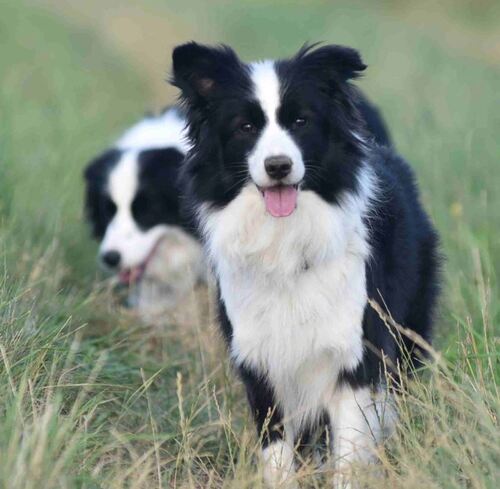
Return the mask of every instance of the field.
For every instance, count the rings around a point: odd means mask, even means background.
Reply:
[[[395,2],[323,1],[212,1],[208,2],[144,0],[141,4],[130,1],[84,2],[3,0],[0,23],[0,321],[0,488],[260,488],[257,442],[241,388],[225,358],[213,319],[200,312],[200,319],[193,328],[141,326],[133,315],[117,306],[95,262],[96,245],[90,239],[82,214],[82,169],[87,161],[147,110],[171,102],[176,92],[165,84],[172,45],[189,39],[232,44],[245,59],[290,55],[305,41],[322,40],[359,47],[369,67],[360,85],[383,110],[398,149],[414,165],[427,207],[441,235],[445,261],[444,291],[437,320],[434,362],[400,397],[401,426],[380,453],[387,479],[380,480],[362,471],[358,476],[372,488],[495,488],[500,480],[499,382],[500,290],[500,3],[492,1]],[[304,487],[324,487],[328,474],[305,465],[300,475]]]

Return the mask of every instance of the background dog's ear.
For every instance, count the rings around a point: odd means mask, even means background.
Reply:
[[[337,45],[328,45],[319,47],[316,44],[308,46],[304,46],[297,55],[297,59],[301,62],[302,67],[315,72],[318,76],[345,81],[352,79],[358,78],[367,67],[363,62],[358,51],[349,47]]]
[[[232,73],[236,73],[236,69],[242,65],[233,50],[226,46],[212,47],[199,44],[195,42],[190,42],[176,47],[173,52],[173,75],[171,81],[173,85],[181,89],[183,98],[190,103],[197,103],[204,102],[217,95],[223,83],[229,81]]]
[[[83,171],[83,175],[85,180],[84,213],[91,226],[93,236],[98,239],[102,238],[105,232],[106,227],[106,223],[102,215],[100,202],[107,175],[114,164],[120,158],[121,152],[117,149],[111,149],[103,153],[90,162]]]
[[[120,155],[120,150],[116,149],[110,149],[101,154],[88,163],[83,172],[83,176],[87,183],[102,179],[106,174],[109,169],[115,161],[117,161]]]

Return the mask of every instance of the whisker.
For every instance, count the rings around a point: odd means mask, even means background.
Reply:
[[[231,186],[227,188],[227,191],[233,190],[236,187],[243,184],[249,180],[247,176],[243,177],[245,178],[241,178],[234,182]]]

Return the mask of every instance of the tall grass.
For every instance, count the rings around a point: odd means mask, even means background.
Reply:
[[[77,25],[78,14],[70,20],[32,3],[4,1],[0,20],[0,232],[0,488],[262,488],[258,463],[258,443],[241,388],[227,363],[210,307],[192,297],[202,319],[190,325],[141,326],[132,313],[119,309],[95,269],[95,247],[88,238],[81,211],[81,169],[122,128],[139,116],[153,97],[147,77],[97,29]],[[440,231],[447,260],[445,291],[436,331],[436,357],[414,381],[400,387],[397,399],[400,415],[397,432],[380,451],[384,479],[360,469],[359,477],[370,487],[494,488],[499,478],[499,449],[498,274],[500,262],[500,204],[498,186],[500,70],[490,61],[453,47],[387,1],[381,9],[357,2],[281,4],[267,1],[230,3],[217,0],[207,5],[188,1],[165,3],[147,0],[143,8],[186,30],[174,35],[179,42],[189,37],[233,44],[249,59],[263,55],[287,55],[305,40],[325,39],[359,46],[372,67],[362,85],[385,110],[397,147],[415,166],[427,205]],[[304,487],[324,487],[331,475],[326,468],[307,464],[298,472]],[[472,40],[481,13],[467,5],[476,15],[472,28],[465,18],[456,25]],[[108,18],[119,16],[121,4],[108,2]],[[433,26],[443,21],[442,10],[436,9]],[[151,30],[149,36],[161,40],[164,32]],[[203,21],[193,22],[193,7]],[[489,19],[480,28],[495,28]]]

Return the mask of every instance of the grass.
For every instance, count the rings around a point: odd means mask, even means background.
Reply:
[[[0,21],[0,248],[0,488],[261,488],[256,456],[258,444],[241,389],[224,357],[213,319],[184,328],[171,324],[159,329],[141,326],[132,315],[119,309],[95,269],[95,245],[90,242],[81,213],[81,171],[85,163],[152,103],[162,99],[153,62],[137,63],[137,44],[131,53],[129,29],[114,29],[111,38],[96,19],[119,19],[130,3],[108,2],[105,10],[97,1],[87,16],[54,1],[35,3],[4,1]],[[190,38],[231,43],[247,58],[290,54],[305,40],[325,39],[358,46],[371,66],[361,85],[384,110],[399,150],[414,164],[426,204],[441,234],[446,261],[445,288],[436,334],[437,360],[420,380],[406,387],[398,400],[401,416],[399,430],[380,454],[387,478],[382,482],[363,470],[358,476],[371,487],[494,488],[499,480],[499,334],[500,202],[498,169],[500,120],[500,72],[495,50],[481,51],[482,39],[494,39],[499,19],[495,3],[485,1],[481,9],[468,2],[454,2],[453,16],[427,2],[423,8],[387,1],[375,9],[369,2],[301,3],[215,1],[206,3],[146,0],[135,32],[148,31],[146,43],[177,42]],[[306,487],[323,487],[328,474],[306,467],[301,475]],[[177,28],[162,30],[159,18]]]

